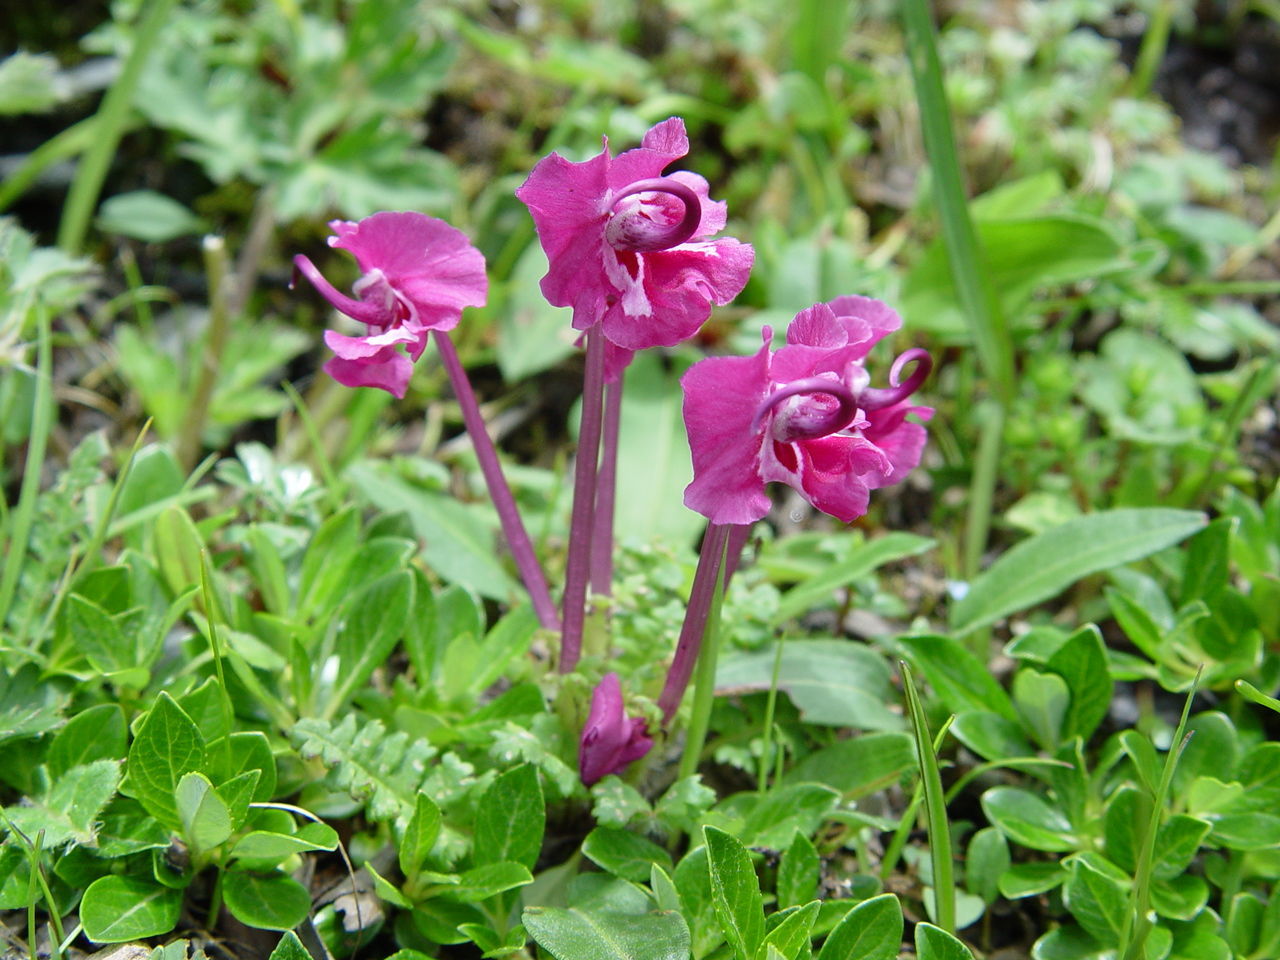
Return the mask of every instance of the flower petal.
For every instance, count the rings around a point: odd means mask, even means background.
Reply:
[[[388,353],[377,360],[350,360],[339,357],[331,358],[324,366],[325,372],[344,385],[350,387],[376,387],[384,390],[403,400],[412,371],[412,364],[408,357],[388,347]]]

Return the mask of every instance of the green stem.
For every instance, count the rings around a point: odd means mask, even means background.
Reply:
[[[233,718],[234,712],[225,678],[222,652],[216,625],[217,611],[211,589],[211,574],[209,566],[207,550],[200,549],[200,583],[206,614],[206,620],[215,671],[221,692],[220,705],[226,735],[222,738],[228,769],[231,769],[230,735],[233,731]]]
[[[964,575],[970,581],[978,575],[989,535],[1005,420],[1005,408],[997,403],[984,404],[978,416],[980,424],[980,438],[973,464],[964,538]]]
[[[678,778],[683,779],[695,775],[706,740],[715,694],[716,665],[719,642],[719,623],[724,594],[724,575],[729,538],[725,537],[722,544],[713,593],[695,673],[695,688],[686,740],[678,769]]]
[[[4,211],[23,195],[31,184],[35,182],[44,170],[53,165],[83,152],[95,141],[96,116],[81,121],[51,137],[25,157],[20,166],[0,183],[0,212]]]
[[[221,237],[207,236],[203,244],[209,299],[209,318],[207,332],[201,348],[197,379],[176,442],[176,457],[182,469],[190,471],[202,446],[202,440],[229,332],[231,316],[228,307],[226,292],[227,262],[225,243]]]
[[[133,46],[118,77],[106,94],[93,121],[93,137],[79,163],[64,206],[57,239],[58,246],[68,254],[75,255],[80,251],[109,167],[119,142],[130,122],[131,103],[145,63],[163,28],[168,25],[170,12],[176,0],[152,0],[140,20],[134,36]]]
[[[783,639],[779,636],[776,641],[776,647],[771,678],[771,683],[766,704],[758,790],[761,795],[767,794],[768,772],[772,750],[772,739],[780,669],[783,647]]]
[[[1131,97],[1140,98],[1146,95],[1151,87],[1166,50],[1171,27],[1174,9],[1173,0],[1159,0],[1152,13],[1148,28],[1143,37],[1130,79],[1128,92]]]
[[[26,557],[29,537],[34,521],[48,438],[51,428],[52,387],[51,382],[51,330],[49,313],[43,305],[36,305],[34,309],[37,325],[37,363],[31,427],[17,506],[9,518],[8,548],[0,581],[0,629],[6,623],[13,600],[20,572]]]

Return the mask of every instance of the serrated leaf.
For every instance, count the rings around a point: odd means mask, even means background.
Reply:
[[[44,830],[44,845],[48,850],[73,842],[90,848],[95,845],[99,816],[116,792],[121,778],[119,761],[103,759],[75,767],[58,777],[45,795],[22,804],[9,807],[3,812],[11,824],[33,839],[39,831]]]

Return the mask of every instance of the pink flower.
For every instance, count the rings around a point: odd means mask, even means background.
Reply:
[[[683,121],[675,116],[649,129],[640,147],[611,158],[606,140],[601,154],[577,164],[553,153],[541,160],[516,194],[529,208],[550,266],[540,284],[543,294],[552,305],[573,307],[573,327],[583,331],[600,323],[610,346],[606,376],[614,380],[637,350],[654,346],[671,346],[690,338],[710,315],[712,305],[729,303],[744,287],[755,255],[751,246],[731,238],[709,239],[726,225],[725,203],[710,201],[706,180],[685,170],[663,177],[662,169],[688,153],[689,145]]]
[[[754,356],[710,358],[698,362],[683,375],[684,415],[693,460],[694,478],[685,491],[685,504],[718,524],[745,524],[763,518],[771,505],[764,486],[769,480],[787,483],[818,509],[848,523],[867,511],[870,490],[896,483],[918,464],[925,439],[924,426],[906,419],[911,413],[926,421],[933,409],[909,404],[908,399],[928,375],[932,363],[924,350],[909,350],[894,361],[888,389],[871,388],[862,361],[877,341],[901,325],[900,317],[884,303],[868,298],[847,296],[801,311],[787,329],[787,345],[775,353],[770,351],[771,331],[765,327],[763,346]],[[915,364],[909,380],[899,383],[900,371],[908,364]]]
[[[364,336],[349,336],[327,329],[324,340],[336,356],[325,364],[325,371],[348,387],[373,386],[403,398],[414,362],[422,355],[430,330],[449,330],[458,323],[463,307],[484,305],[488,290],[483,256],[460,231],[442,221],[416,212],[379,212],[358,222],[334,220],[329,225],[337,235],[329,238],[329,245],[351,251],[363,273],[353,286],[354,300],[335,289],[305,255],[294,256],[294,265],[337,310],[369,327]]]
[[[641,718],[627,718],[625,711],[619,678],[615,672],[604,677],[593,692],[591,709],[581,735],[579,752],[580,776],[585,785],[590,786],[607,775],[619,772],[632,762],[645,755],[652,748],[653,740],[647,734],[645,721]]]

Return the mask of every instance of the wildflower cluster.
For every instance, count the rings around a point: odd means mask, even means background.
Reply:
[[[488,291],[483,258],[459,230],[419,213],[379,213],[356,223],[334,220],[329,245],[351,251],[362,273],[349,297],[336,290],[306,256],[295,257],[295,266],[339,312],[366,326],[361,336],[326,330],[325,341],[334,354],[324,369],[345,386],[373,386],[403,398],[413,367],[433,335],[459,401],[512,553],[542,626],[560,634],[560,671],[572,672],[580,656],[587,592],[608,596],[611,576],[613,488],[622,377],[637,350],[678,345],[695,335],[714,307],[732,301],[746,284],[755,257],[751,246],[720,234],[727,222],[726,204],[710,199],[707,181],[691,171],[663,172],[690,150],[683,120],[673,117],[649,129],[639,147],[612,157],[606,140],[599,155],[575,164],[554,152],[540,161],[515,194],[528,206],[550,266],[540,288],[550,304],[569,308],[588,355],[564,589],[558,612],[448,334],[468,306],[483,306]],[[694,471],[684,503],[710,521],[682,632],[658,704],[669,727],[692,675],[715,599],[749,527],[769,512],[768,482],[788,484],[817,509],[847,523],[866,512],[871,490],[897,483],[920,461],[930,409],[909,400],[931,371],[930,356],[920,349],[905,351],[891,366],[887,387],[875,387],[863,364],[874,345],[902,325],[898,314],[879,300],[846,295],[797,313],[777,350],[766,326],[761,349],[749,357],[707,357],[683,376],[684,412]],[[579,744],[579,776],[589,785],[642,757],[655,742],[644,720],[627,715],[619,676],[610,672],[596,686]]]

